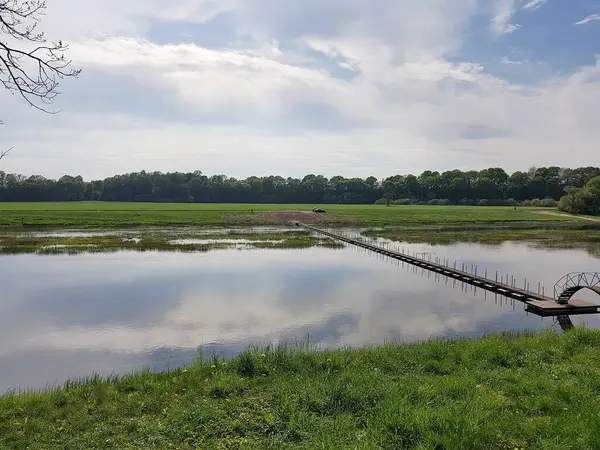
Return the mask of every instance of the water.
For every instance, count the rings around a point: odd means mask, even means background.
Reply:
[[[280,244],[285,242],[285,240],[270,240],[266,239],[260,240],[238,239],[197,239],[189,238],[187,239],[180,239],[169,241],[170,244],[175,245],[205,244],[236,244],[240,246],[251,244]]]
[[[0,393],[10,388],[38,389],[90,374],[128,373],[145,367],[160,370],[191,363],[200,346],[230,356],[251,343],[264,343],[310,336],[324,348],[345,345],[360,346],[394,340],[420,340],[435,336],[471,335],[506,329],[543,329],[557,326],[554,319],[525,314],[523,304],[501,301],[492,294],[443,279],[436,281],[435,276],[352,247],[340,250],[317,248],[302,250],[216,250],[205,253],[125,252],[106,254],[0,256]],[[495,273],[526,275],[534,292],[539,281],[551,296],[553,284],[569,271],[598,271],[600,261],[581,250],[543,250],[524,243],[506,243],[500,246],[461,244],[448,246],[402,245],[407,251],[454,259]],[[600,325],[598,316],[576,317],[573,322],[585,321],[592,327]],[[600,302],[591,292],[577,297]]]

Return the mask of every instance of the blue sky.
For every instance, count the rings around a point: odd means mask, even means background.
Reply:
[[[299,177],[307,173],[354,176],[381,176],[426,170],[471,169],[499,166],[512,170],[544,165],[599,165],[600,116],[597,112],[600,99],[600,0],[379,0],[173,0],[166,11],[162,0],[103,1],[55,0],[50,3],[42,26],[50,39],[60,38],[71,44],[70,56],[83,73],[79,80],[65,80],[55,106],[63,112],[52,117],[33,110],[17,98],[1,93],[0,116],[6,123],[0,135],[0,148],[15,146],[15,152],[1,162],[0,170],[55,176],[71,173],[94,179],[133,170],[199,170],[239,177],[274,174]]]

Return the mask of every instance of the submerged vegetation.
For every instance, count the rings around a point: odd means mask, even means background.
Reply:
[[[258,231],[230,230],[223,232],[216,230],[191,230],[156,230],[105,232],[21,233],[13,232],[0,234],[0,254],[21,254],[25,253],[56,254],[96,253],[122,250],[139,251],[205,251],[232,248],[268,248],[273,249],[321,247],[338,248],[343,245],[330,239],[311,235],[309,232],[301,230],[286,230]]]
[[[43,253],[48,254],[115,251],[119,250],[200,251],[229,248],[305,248],[315,246],[338,248],[343,246],[339,242],[286,225],[294,220],[319,222],[319,227],[342,226],[369,226],[362,234],[369,237],[380,237],[407,243],[448,244],[459,242],[498,244],[507,241],[531,241],[541,246],[569,248],[584,248],[594,254],[600,254],[600,223],[549,214],[538,214],[526,209],[469,207],[411,206],[390,207],[337,205],[324,214],[314,214],[302,209],[295,211],[278,210],[270,211],[268,207],[277,205],[255,205],[257,210],[246,211],[247,205],[211,205],[215,210],[204,209],[207,205],[188,205],[189,209],[172,209],[178,205],[167,205],[166,209],[154,209],[163,205],[136,204],[134,210],[122,210],[127,204],[109,204],[110,210],[85,211],[79,210],[83,204],[47,204],[44,210],[34,208],[28,211],[6,209],[0,216],[0,222],[8,223],[17,216],[20,224],[0,231],[0,253],[8,254],[29,253]],[[68,225],[56,227],[54,219]],[[226,228],[222,228],[227,223],[233,224]],[[94,220],[88,221],[86,214]]]
[[[568,222],[564,223],[522,224],[517,223],[501,225],[497,224],[470,226],[449,226],[395,227],[365,230],[362,234],[368,237],[379,237],[401,242],[414,243],[427,243],[433,245],[446,245],[461,242],[488,244],[499,244],[509,241],[526,241],[543,248],[583,248],[593,255],[600,256],[600,224],[575,222]]]
[[[576,329],[562,335],[550,331],[538,334],[502,334],[466,340],[437,340],[415,344],[390,343],[377,347],[320,351],[305,345],[300,348],[285,346],[249,349],[228,362],[219,358],[200,358],[193,366],[156,374],[147,372],[106,380],[98,378],[68,383],[61,389],[44,393],[6,394],[0,401],[0,448],[91,449],[166,448],[264,449],[273,448],[322,449],[393,449],[573,449],[596,448],[600,443],[598,432],[600,424],[600,332]]]

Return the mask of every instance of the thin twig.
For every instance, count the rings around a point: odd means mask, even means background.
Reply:
[[[13,149],[13,147],[10,148],[6,150],[0,151],[0,160],[1,160],[10,153]]]

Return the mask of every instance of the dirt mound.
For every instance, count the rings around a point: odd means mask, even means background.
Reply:
[[[336,214],[322,213],[315,213],[311,211],[271,211],[269,212],[261,213],[256,216],[262,220],[270,221],[291,222],[318,223],[351,223],[355,220],[350,217]]]

